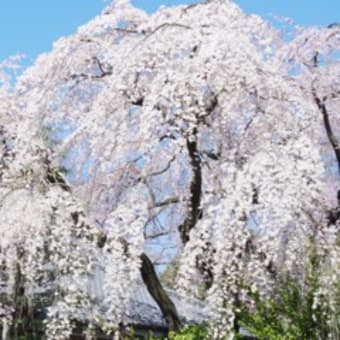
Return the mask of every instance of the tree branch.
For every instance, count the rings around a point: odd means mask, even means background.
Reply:
[[[322,115],[324,124],[328,139],[333,149],[336,159],[338,168],[339,176],[340,174],[340,144],[333,132],[328,112],[325,102],[321,100],[317,94],[315,87],[313,85],[312,89],[312,93],[314,100],[314,101]],[[313,65],[316,69],[318,66],[318,53],[316,52],[313,57]]]

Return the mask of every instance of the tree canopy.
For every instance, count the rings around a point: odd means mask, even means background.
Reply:
[[[312,244],[321,260],[318,274],[321,284],[313,296],[314,306],[325,305],[329,311],[328,323],[332,329],[339,329],[334,292],[340,276],[339,209],[340,142],[337,127],[339,123],[340,73],[339,60],[340,26],[300,28],[283,24],[278,28],[255,15],[246,15],[231,1],[212,0],[187,6],[165,7],[150,15],[132,6],[128,0],[116,0],[94,19],[78,29],[77,33],[56,42],[52,51],[39,57],[17,80],[12,90],[5,69],[14,65],[12,60],[0,64],[0,114],[1,120],[0,201],[0,310],[3,332],[15,336],[25,331],[18,326],[13,327],[13,320],[29,310],[39,296],[47,296],[46,335],[48,339],[68,339],[77,320],[87,320],[89,327],[99,327],[109,332],[119,327],[135,282],[141,278],[158,304],[170,329],[178,329],[180,323],[176,309],[157,278],[156,272],[176,258],[178,291],[204,299],[210,314],[210,338],[232,337],[238,329],[238,310],[241,304],[249,303],[248,289],[264,296],[272,293],[279,276],[287,273],[301,282],[310,269],[307,254]],[[105,300],[99,302],[87,287],[98,270],[102,272]]]

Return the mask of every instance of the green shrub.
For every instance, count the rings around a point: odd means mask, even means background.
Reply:
[[[202,340],[206,339],[207,333],[207,329],[205,326],[201,325],[187,325],[182,328],[178,333],[172,332],[169,333],[168,339],[171,340]]]
[[[204,325],[186,325],[177,332],[175,332],[171,331],[166,338],[162,337],[153,337],[152,335],[148,337],[148,340],[203,340],[207,339],[207,327]]]
[[[330,327],[328,323],[331,313],[326,304],[317,307],[313,306],[314,301],[314,297],[320,285],[319,274],[320,259],[313,250],[310,253],[310,271],[302,283],[288,274],[281,276],[278,280],[272,296],[266,299],[261,298],[258,293],[254,293],[249,290],[248,295],[255,305],[255,311],[250,311],[246,306],[242,306],[239,317],[239,324],[249,331],[252,335],[260,339],[272,340],[293,339],[305,340],[328,339],[335,332]],[[340,283],[336,289],[336,299],[340,298]],[[335,313],[339,316],[339,310]]]

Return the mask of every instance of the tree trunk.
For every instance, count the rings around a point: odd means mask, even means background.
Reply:
[[[141,256],[142,263],[141,272],[143,280],[150,294],[156,302],[160,309],[167,324],[169,331],[178,331],[181,325],[181,323],[175,306],[162,286],[158,278],[154,268],[153,264],[147,255],[144,252]]]
[[[186,142],[191,166],[192,174],[193,172],[192,179],[190,185],[190,197],[189,210],[188,215],[183,223],[178,227],[183,245],[185,245],[189,240],[189,233],[195,226],[202,213],[200,205],[201,205],[202,181],[202,176],[201,161],[198,150],[197,139],[197,135],[198,133],[197,128],[194,128],[193,133],[192,140],[188,138]]]
[[[30,323],[31,319],[30,310],[25,292],[24,284],[24,280],[19,263],[18,262],[16,266],[15,283],[14,293],[13,300],[14,307],[13,316],[13,322],[9,330],[9,334],[11,339],[17,339],[22,338],[28,336],[31,327]],[[23,256],[23,251],[20,249],[18,249],[18,255],[19,261]]]
[[[340,174],[340,143],[333,131],[330,120],[329,114],[325,102],[326,98],[321,98],[318,96],[316,88],[312,87],[312,96],[313,94],[314,101],[322,115],[323,119],[324,125],[329,142],[334,152],[337,163],[339,176]],[[314,55],[313,60],[313,64],[314,68],[318,68],[319,63],[318,60],[318,54],[317,51]]]

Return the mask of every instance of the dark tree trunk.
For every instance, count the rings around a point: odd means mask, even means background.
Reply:
[[[182,242],[185,245],[189,240],[189,233],[195,226],[202,213],[200,205],[201,205],[202,181],[202,176],[201,161],[198,150],[197,139],[197,128],[194,128],[192,136],[192,140],[188,138],[186,142],[191,166],[192,173],[192,179],[190,185],[190,196],[189,211],[188,215],[183,223],[179,226],[179,230]]]
[[[340,143],[335,136],[331,125],[328,112],[326,106],[325,102],[320,99],[317,95],[315,91],[313,91],[314,100],[318,108],[322,114],[324,124],[328,139],[331,145],[334,152],[336,158],[339,175],[340,175]]]
[[[315,88],[313,86],[312,90],[312,94],[314,99],[314,101],[322,115],[323,119],[324,125],[329,142],[331,145],[335,155],[337,163],[339,175],[340,175],[340,143],[333,132],[328,112],[325,101],[326,101],[327,97],[323,98],[320,98]],[[319,63],[318,60],[318,55],[317,51],[314,55],[313,60],[313,67],[318,68]]]
[[[162,286],[154,269],[154,265],[144,252],[141,256],[142,263],[141,272],[143,280],[150,294],[156,302],[161,310],[164,318],[167,324],[169,331],[178,331],[181,325],[179,317],[175,306]]]
[[[146,286],[148,291],[157,304],[160,309],[165,320],[169,331],[178,331],[181,325],[181,323],[177,311],[176,307],[161,284],[155,271],[153,263],[145,253],[142,253],[140,257],[141,261],[141,268],[140,270],[143,281]],[[103,234],[98,237],[97,243],[100,248],[104,246],[107,240],[105,234]],[[129,250],[129,245],[126,240],[122,239],[121,241],[124,247],[124,250],[127,254]]]
[[[30,332],[31,315],[29,305],[25,293],[24,282],[24,278],[22,274],[21,269],[19,264],[17,264],[16,267],[15,283],[13,301],[14,305],[13,318],[13,322],[9,330],[9,335],[11,339],[18,339],[27,336]],[[23,252],[19,248],[18,253],[18,257],[20,260],[23,256]]]

